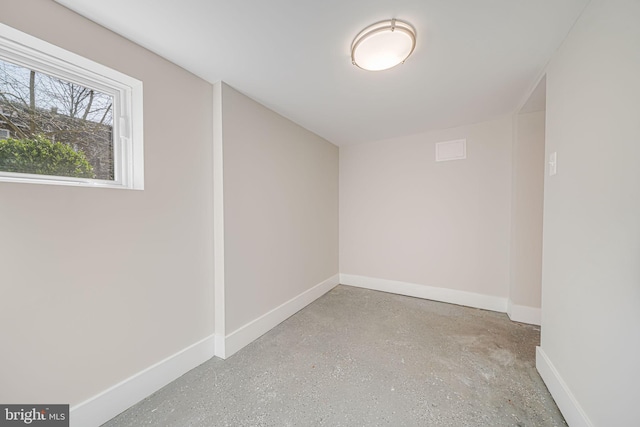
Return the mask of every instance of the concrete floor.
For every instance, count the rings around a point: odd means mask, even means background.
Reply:
[[[539,327],[512,322],[503,314],[344,286],[339,286],[227,360],[211,359],[107,423],[107,427],[140,426],[517,426],[565,426],[563,418],[535,369],[535,346],[539,344]]]

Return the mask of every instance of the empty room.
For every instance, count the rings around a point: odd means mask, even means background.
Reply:
[[[377,1],[63,0],[0,0],[0,425],[143,426],[637,426],[640,373],[640,69],[640,0],[421,0]]]

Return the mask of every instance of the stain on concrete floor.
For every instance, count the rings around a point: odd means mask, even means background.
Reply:
[[[340,285],[227,360],[212,359],[191,371],[104,425],[108,427],[141,426],[504,426],[567,426],[563,418],[535,369],[535,348],[540,338],[539,327],[511,322],[505,314],[356,288]]]

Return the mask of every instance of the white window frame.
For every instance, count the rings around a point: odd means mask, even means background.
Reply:
[[[0,59],[74,83],[109,95],[113,97],[113,118],[114,180],[108,180],[16,173],[0,171],[0,181],[13,182],[132,189],[144,190],[143,112],[143,86],[141,81],[105,66],[0,23]]]

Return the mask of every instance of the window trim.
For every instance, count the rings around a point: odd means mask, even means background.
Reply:
[[[106,180],[5,172],[0,170],[0,182],[13,182],[132,189],[144,190],[143,109],[143,85],[141,81],[86,58],[0,23],[0,58],[36,71],[48,74],[66,81],[99,91],[112,96],[114,101],[113,120],[114,180]]]

